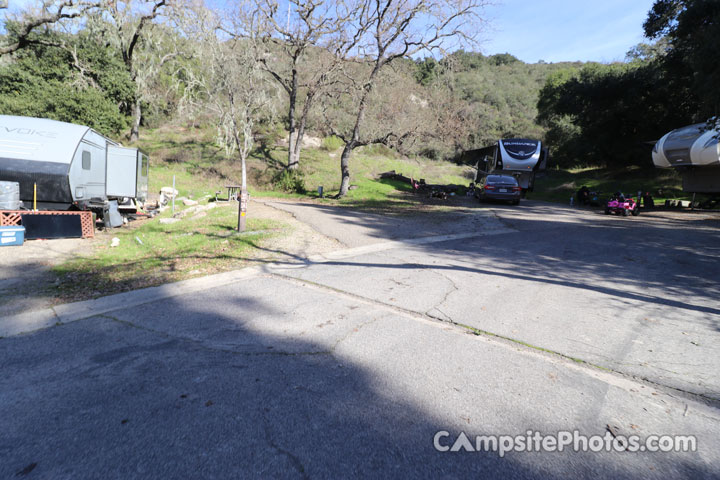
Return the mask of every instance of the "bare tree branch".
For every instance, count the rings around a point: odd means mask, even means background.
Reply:
[[[6,45],[0,46],[0,55],[11,53],[25,46],[30,42],[29,37],[37,28],[54,24],[65,19],[74,19],[82,16],[88,11],[97,7],[98,3],[76,0],[64,0],[57,3],[48,2],[44,3],[40,14],[26,14],[25,18],[21,19],[16,22],[16,28],[11,29],[9,37],[12,42]]]

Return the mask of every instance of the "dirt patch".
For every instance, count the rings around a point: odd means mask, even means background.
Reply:
[[[82,239],[56,239],[52,240],[27,240],[23,246],[3,247],[0,251],[0,316],[15,314],[21,311],[33,310],[45,307],[52,303],[54,297],[52,291],[57,279],[51,271],[52,267],[69,259],[79,257],[90,252],[93,244],[92,240]]]
[[[262,248],[259,252],[256,260],[265,263],[269,260],[281,262],[302,262],[310,256],[340,249],[344,246],[335,239],[322,234],[309,225],[298,220],[295,216],[288,212],[260,202],[251,200],[247,214],[253,217],[279,221],[289,226],[285,235],[273,237],[265,241]]]

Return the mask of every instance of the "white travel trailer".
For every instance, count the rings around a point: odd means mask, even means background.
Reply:
[[[46,119],[27,117],[0,115],[0,180],[18,182],[20,186],[20,198],[28,208],[32,204],[36,185],[38,210],[65,210],[69,209],[94,210],[101,214],[106,214],[110,202],[115,200],[134,209],[146,200],[148,184],[148,156],[136,148],[125,148],[88,127]]]
[[[683,177],[683,190],[690,193],[715,194],[720,193],[720,133],[717,129],[707,128],[707,124],[701,123],[680,128],[672,131],[662,137],[654,146],[652,156],[654,165],[659,168],[676,168]]]
[[[533,190],[536,173],[546,169],[549,152],[539,140],[523,139],[503,139],[488,147],[468,152],[464,155],[469,156],[471,163],[476,163],[477,169],[476,183],[480,181],[482,177],[492,174],[504,174],[513,175],[524,192]]]

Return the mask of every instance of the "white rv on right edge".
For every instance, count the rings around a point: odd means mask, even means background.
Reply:
[[[652,152],[652,157],[654,165],[659,168],[676,168],[681,175],[683,180],[683,191],[690,193],[711,194],[720,193],[720,130],[709,128],[705,122],[676,129],[663,136],[655,145]]]

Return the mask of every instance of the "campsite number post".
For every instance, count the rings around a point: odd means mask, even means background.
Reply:
[[[245,231],[246,225],[246,220],[247,206],[249,198],[249,194],[246,190],[242,190],[239,199],[238,224],[237,231],[241,232]]]

